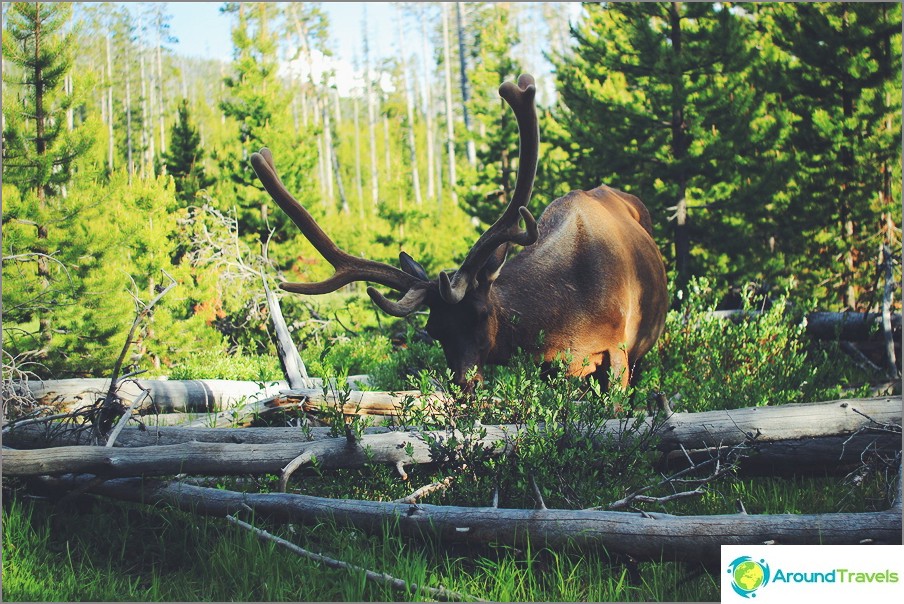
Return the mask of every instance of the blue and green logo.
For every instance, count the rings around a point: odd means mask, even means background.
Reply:
[[[732,561],[727,570],[728,574],[732,576],[732,587],[737,594],[745,598],[751,598],[756,597],[756,591],[768,584],[770,577],[770,569],[763,559],[756,561],[749,556],[741,556]]]

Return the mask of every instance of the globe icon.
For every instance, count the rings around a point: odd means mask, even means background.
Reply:
[[[745,591],[750,592],[754,591],[762,585],[765,578],[762,566],[751,560],[740,563],[735,569],[733,576],[735,583]]]

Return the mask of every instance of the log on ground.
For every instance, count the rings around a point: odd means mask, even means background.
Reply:
[[[412,465],[433,462],[431,443],[454,435],[460,444],[468,437],[460,432],[435,431],[423,433],[415,431],[366,434],[354,442],[339,438],[303,443],[244,444],[191,442],[139,449],[73,446],[36,450],[3,450],[4,472],[10,475],[29,476],[46,474],[91,473],[108,477],[192,473],[205,475],[278,472],[293,460],[302,466],[315,461],[322,469],[358,467],[367,462]],[[760,443],[845,435],[877,427],[876,422],[901,425],[901,400],[893,396],[877,399],[852,399],[823,403],[674,415],[662,424],[654,424],[651,418],[637,420],[637,428],[625,420],[609,420],[595,436],[615,443],[624,438],[633,438],[654,425],[659,431],[658,449],[665,452],[682,449],[706,449],[746,443]],[[513,425],[481,426],[482,434],[471,437],[472,443],[498,455],[506,452],[522,427]]]
[[[264,382],[227,380],[168,380],[136,378],[122,382],[118,391],[125,404],[129,404],[142,393],[143,389],[150,390],[152,403],[149,407],[161,413],[180,412],[203,412],[220,411],[252,400],[272,397],[290,388],[285,380]],[[103,398],[109,386],[109,378],[82,378],[55,380],[29,380],[27,387],[40,404],[52,405],[66,411],[72,411],[91,405],[99,398]],[[369,375],[349,376],[347,382],[353,387],[369,383]],[[314,390],[322,389],[323,379],[313,377]]]
[[[155,505],[163,503],[194,512],[223,517],[229,514],[241,514],[251,507],[257,519],[263,517],[282,522],[316,523],[330,521],[380,534],[385,523],[396,524],[401,533],[414,537],[437,536],[446,542],[559,548],[573,546],[604,549],[610,554],[625,554],[640,560],[655,561],[659,560],[718,561],[721,545],[784,544],[856,544],[860,543],[901,544],[902,525],[900,503],[886,511],[858,513],[754,515],[747,514],[676,516],[667,514],[546,509],[516,509],[402,504],[359,500],[339,500],[284,493],[242,493],[170,482],[117,479],[94,485],[87,491],[109,497]],[[85,481],[61,479],[52,483],[61,488],[75,488]]]

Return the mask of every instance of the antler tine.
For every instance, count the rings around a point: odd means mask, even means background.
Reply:
[[[533,244],[539,238],[535,219],[527,208],[537,168],[539,145],[539,128],[535,105],[536,87],[532,75],[524,74],[518,78],[518,83],[506,82],[500,86],[499,93],[512,109],[518,122],[520,143],[519,154],[519,167],[515,190],[503,214],[478,240],[472,247],[462,265],[451,278],[445,273],[440,273],[439,282],[441,296],[447,303],[457,303],[462,299],[474,282],[476,275],[500,244],[511,242],[525,246]],[[524,219],[525,230],[519,229],[519,219]]]
[[[323,281],[315,283],[281,283],[280,287],[287,291],[304,294],[322,294],[332,292],[349,283],[356,281],[368,281],[380,284],[406,293],[403,299],[407,298],[405,309],[419,298],[418,305],[426,296],[426,288],[429,284],[420,278],[386,264],[352,256],[337,246],[322,229],[307,210],[289,193],[277,174],[271,152],[266,147],[251,155],[251,163],[259,179],[273,199],[292,220],[314,247],[335,269],[334,275]],[[377,304],[383,307],[382,301],[391,306],[399,304],[386,299],[374,289],[371,296]],[[408,313],[417,308],[416,303]]]

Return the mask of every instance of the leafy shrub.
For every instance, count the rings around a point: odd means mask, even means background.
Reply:
[[[805,309],[791,307],[787,293],[780,296],[769,305],[756,305],[751,291],[744,294],[742,310],[746,313],[736,320],[728,320],[712,314],[717,305],[716,290],[707,279],[696,279],[689,284],[687,297],[680,309],[669,312],[664,333],[654,350],[645,357],[640,388],[661,391],[682,411],[699,411],[806,402],[841,398],[844,386],[864,388],[869,378],[846,362],[840,362],[841,351],[832,343],[816,344],[805,333]]]
[[[212,350],[196,354],[174,365],[171,369],[169,375],[171,379],[185,380],[198,379],[221,379],[247,381],[267,382],[278,381],[284,379],[278,358],[272,356],[243,353],[240,349],[236,354],[231,355],[218,351]]]

